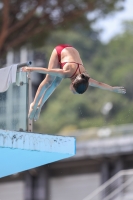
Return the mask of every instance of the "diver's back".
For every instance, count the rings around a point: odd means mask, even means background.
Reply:
[[[61,53],[61,62],[77,62],[81,64],[83,64],[78,51],[76,49],[72,47],[67,47],[63,49]]]

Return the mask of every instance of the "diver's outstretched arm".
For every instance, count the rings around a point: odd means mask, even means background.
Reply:
[[[125,94],[126,93],[126,89],[125,88],[121,86],[117,86],[113,87],[107,84],[100,82],[97,81],[91,78],[89,80],[89,86],[96,87],[101,89],[106,90],[117,93]]]
[[[33,67],[23,67],[22,70],[24,72],[33,72],[33,71],[38,73],[47,74],[58,77],[62,78],[66,78],[69,77],[70,71],[71,70],[65,70],[57,68],[51,69],[47,68]]]

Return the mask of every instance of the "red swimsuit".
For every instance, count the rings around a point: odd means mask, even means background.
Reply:
[[[77,67],[74,73],[70,78],[72,78],[76,73],[79,68],[80,75],[81,74],[80,67],[80,65],[83,65],[75,62],[65,62],[61,63],[61,53],[64,48],[69,47],[73,47],[70,45],[66,44],[62,44],[55,47],[55,48],[57,52],[58,58],[60,64],[60,68],[64,69],[63,68],[63,66],[67,63],[76,63],[77,65]]]

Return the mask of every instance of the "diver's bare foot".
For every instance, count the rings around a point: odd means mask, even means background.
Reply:
[[[33,120],[36,110],[33,105],[33,103],[31,103],[30,106],[28,117],[29,119]]]
[[[42,107],[38,106],[35,113],[34,117],[34,121],[37,121],[38,120],[40,116],[41,108]]]
[[[30,104],[29,112],[28,117],[30,113],[33,109],[33,103]]]

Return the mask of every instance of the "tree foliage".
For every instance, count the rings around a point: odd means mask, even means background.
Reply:
[[[85,27],[90,28],[91,23],[101,16],[120,9],[121,7],[117,4],[125,0],[110,0],[112,1],[104,0],[45,0],[0,0],[0,54],[5,53],[8,49],[17,47],[28,42],[33,44],[39,45],[43,45],[44,38],[46,39],[53,30],[62,29],[66,29],[71,28],[74,26]],[[95,14],[93,19],[87,18],[87,13],[90,13],[94,11],[98,14]]]

